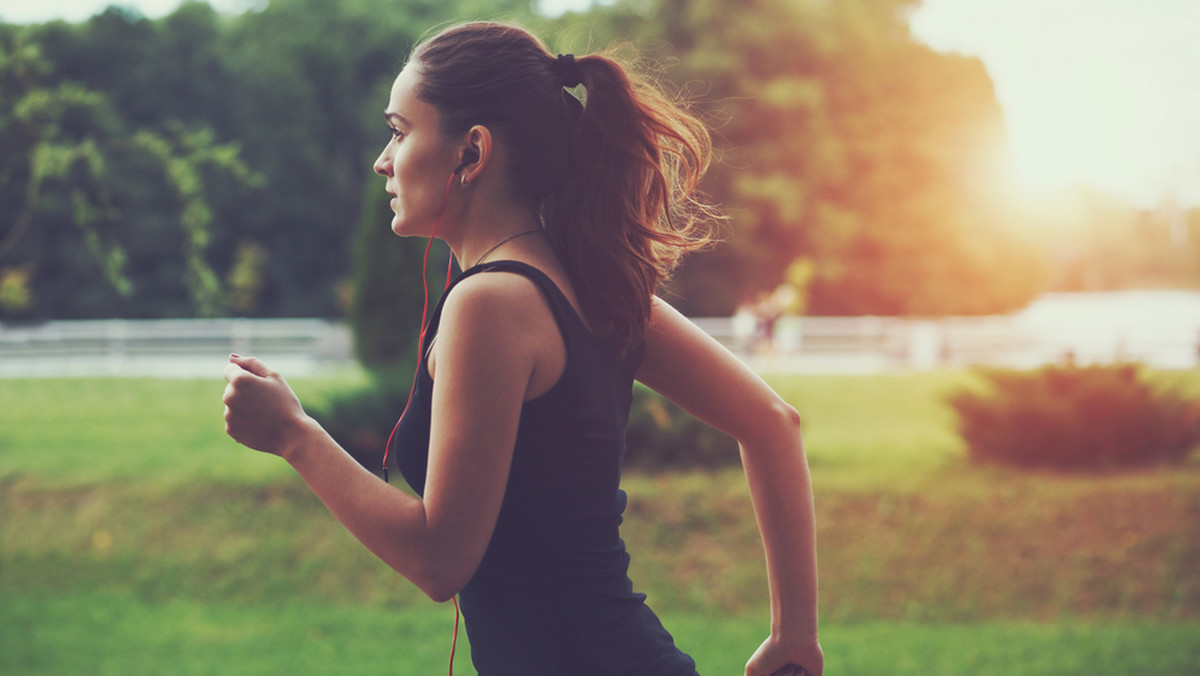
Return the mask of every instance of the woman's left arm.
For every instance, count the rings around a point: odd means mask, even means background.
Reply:
[[[814,511],[810,477],[800,435],[800,422],[797,412],[731,353],[663,301],[656,297],[646,332],[646,353],[637,379],[707,423],[737,439],[766,553],[771,605],[771,634],[747,664],[746,675],[768,675],[790,663],[801,665],[813,676],[822,674],[823,658],[817,638],[817,582]]]

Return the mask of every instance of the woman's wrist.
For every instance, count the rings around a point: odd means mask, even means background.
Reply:
[[[323,430],[315,420],[306,414],[304,414],[290,425],[286,426],[281,436],[277,454],[290,464],[294,466],[303,460],[307,450],[311,448],[316,440],[325,435]]]
[[[771,633],[777,636],[784,636],[817,640],[818,636],[818,628],[815,624],[809,623],[794,624],[772,623]]]
[[[797,606],[794,612],[773,605],[771,613],[771,632],[778,635],[808,636],[816,637],[818,633],[818,622],[815,609],[803,609]]]

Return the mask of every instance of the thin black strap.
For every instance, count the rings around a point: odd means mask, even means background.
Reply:
[[[480,264],[468,271],[470,273],[481,272],[504,271],[516,273],[526,277],[533,281],[540,287],[547,290],[553,289],[553,295],[560,297],[565,301],[565,296],[555,282],[541,270],[524,262],[505,259]]]
[[[504,259],[481,264],[466,272],[474,273],[479,272],[504,271],[519,274],[534,282],[543,292],[556,315],[563,314],[579,319],[582,326],[582,320],[561,289],[552,279],[541,270],[524,262],[513,260]]]
[[[587,333],[591,333],[562,291],[550,277],[536,267],[520,261],[502,259],[477,265],[463,272],[452,281],[437,304],[430,318],[426,336],[426,344],[421,346],[421,359],[424,364],[427,360],[429,350],[436,338],[445,301],[455,286],[467,278],[484,272],[503,271],[522,275],[537,285],[546,299],[565,339],[568,331],[568,325],[573,321]]]

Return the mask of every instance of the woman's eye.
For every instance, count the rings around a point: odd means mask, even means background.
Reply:
[[[389,127],[389,131],[391,135],[394,139],[398,140],[404,136],[402,131],[394,127]]]

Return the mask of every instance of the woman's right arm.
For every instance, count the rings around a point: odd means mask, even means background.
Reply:
[[[731,353],[662,300],[655,298],[646,331],[646,351],[637,379],[674,402],[699,419],[737,439],[765,549],[771,604],[771,634],[746,665],[746,676],[765,676],[791,663],[801,665],[814,676],[823,672],[823,657],[817,638],[817,583],[814,512],[810,476],[801,440],[799,415],[763,381]]]

